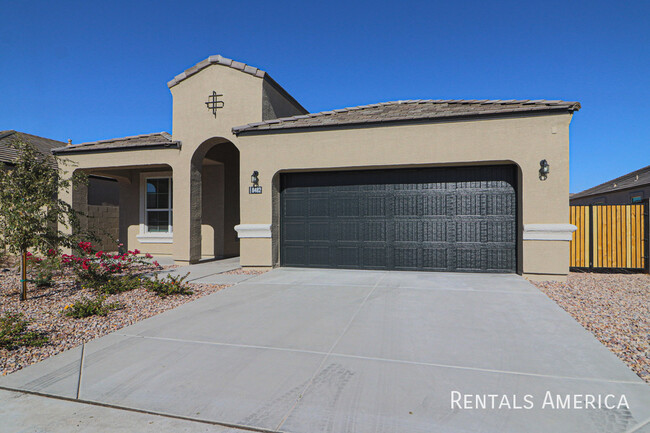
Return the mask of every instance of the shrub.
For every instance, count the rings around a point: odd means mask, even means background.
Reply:
[[[28,267],[30,267],[34,270],[31,273],[33,277],[27,281],[33,283],[37,287],[49,287],[52,285],[53,279],[56,273],[60,272],[61,267],[61,263],[56,251],[52,249],[50,249],[44,258],[38,258],[28,253]]]
[[[122,276],[109,276],[105,282],[91,282],[86,286],[102,293],[109,295],[128,291],[140,288],[141,284],[142,284],[140,278],[132,275],[124,275]]]
[[[110,310],[122,308],[118,303],[113,303],[105,304],[105,296],[100,296],[95,299],[85,298],[65,307],[63,312],[66,316],[76,318],[83,318],[95,315],[102,316],[106,316]]]
[[[172,295],[190,295],[194,292],[183,282],[188,277],[189,272],[182,276],[176,276],[168,275],[164,278],[160,279],[157,274],[151,279],[143,281],[145,289],[153,292],[158,296],[162,298]]]
[[[90,287],[98,288],[103,285],[108,284],[112,277],[118,275],[124,275],[133,276],[138,268],[152,265],[159,267],[160,265],[156,262],[151,262],[152,256],[148,254],[143,257],[139,256],[140,252],[138,249],[120,254],[112,254],[102,251],[95,252],[90,242],[80,242],[78,245],[79,251],[79,255],[62,255],[62,263],[67,266],[71,267],[79,282]]]
[[[0,317],[0,347],[11,350],[23,346],[35,346],[39,347],[46,343],[48,339],[44,334],[35,331],[31,331],[27,329],[29,322],[23,319],[23,314],[8,313]]]

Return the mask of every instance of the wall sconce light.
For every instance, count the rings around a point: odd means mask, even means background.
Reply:
[[[249,187],[249,194],[262,194],[262,188],[259,184],[259,172],[254,170],[251,176],[251,180],[252,186]]]
[[[540,161],[539,178],[540,180],[545,181],[547,178],[550,171],[549,165],[547,161],[547,160],[544,159]]]

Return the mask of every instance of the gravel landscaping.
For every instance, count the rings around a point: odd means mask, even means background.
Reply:
[[[567,283],[549,282],[533,282],[536,286],[576,319],[582,326],[591,332],[606,346],[630,367],[643,380],[650,383],[650,275],[640,274],[570,273]]]
[[[81,287],[69,273],[55,279],[54,284],[47,288],[37,289],[30,285],[29,290],[29,298],[24,302],[19,301],[19,275],[14,267],[0,270],[0,317],[6,313],[22,313],[30,323],[29,329],[46,334],[49,341],[41,347],[22,347],[11,350],[0,348],[0,375],[6,375],[41,360],[157,314],[228,287],[224,285],[196,284],[187,283],[193,293],[189,295],[176,295],[162,298],[141,288],[108,296],[105,303],[119,303],[122,308],[110,311],[106,316],[94,316],[78,319],[68,317],[62,313],[66,307],[81,299],[93,297],[97,294],[93,290]],[[143,268],[139,271],[154,270]]]

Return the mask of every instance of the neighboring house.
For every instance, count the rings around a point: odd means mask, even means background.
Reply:
[[[54,150],[74,162],[80,171],[116,180],[119,186],[119,238],[129,248],[172,257],[178,263],[193,263],[202,259],[240,255],[244,267],[282,266],[480,272],[517,272],[533,278],[565,278],[569,268],[569,241],[574,227],[568,224],[569,126],[573,113],[581,107],[577,102],[534,100],[423,100],[387,102],[310,114],[266,73],[252,66],[214,55],[182,73],[168,83],[173,97],[173,134],[157,133],[72,145]],[[85,191],[77,191],[64,198],[79,207],[87,202]],[[547,163],[551,166],[547,179],[540,171]]]
[[[18,152],[15,148],[11,147],[11,143],[18,140],[32,144],[37,151],[44,155],[51,155],[52,149],[66,145],[63,142],[12,130],[6,130],[4,131],[0,131],[0,161],[6,165],[11,166],[18,156]],[[55,162],[52,163],[56,166]]]
[[[62,142],[41,137],[12,130],[4,130],[0,132],[0,162],[6,167],[11,167],[19,155],[17,150],[10,145],[15,141],[19,140],[30,143],[34,146],[35,149],[43,155],[51,155],[51,150],[66,144]],[[5,250],[6,246],[4,242],[4,231],[0,226],[0,249]],[[53,159],[51,164],[56,168],[56,163]]]
[[[570,195],[570,205],[576,205],[605,204],[633,204],[642,202],[650,197],[650,165],[601,184],[581,192]]]
[[[94,176],[89,176],[88,183],[88,201],[82,209],[84,213],[91,217],[87,220],[90,228],[95,232],[100,239],[97,246],[106,249],[115,249],[116,240],[119,235],[117,229],[118,207],[119,203],[117,183],[113,179]],[[10,167],[18,156],[18,151],[9,144],[15,141],[22,141],[33,145],[37,151],[44,155],[51,155],[53,149],[65,146],[63,142],[13,130],[0,131],[0,161]],[[56,162],[52,158],[52,164],[56,167]]]

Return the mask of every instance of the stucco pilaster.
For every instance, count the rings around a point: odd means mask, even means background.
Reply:
[[[173,196],[174,220],[173,224],[174,238],[174,261],[184,263],[197,263],[201,257],[202,185],[202,168],[200,163],[185,160],[173,167]]]

